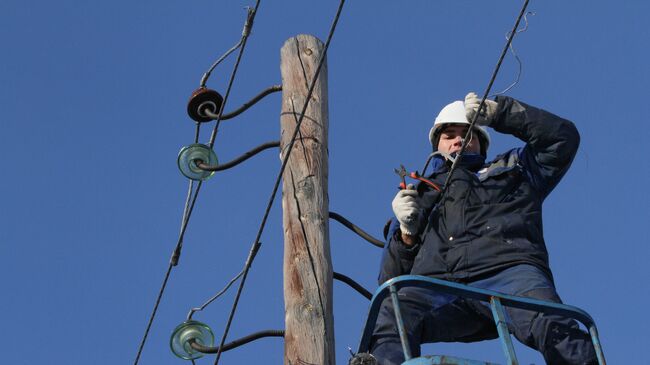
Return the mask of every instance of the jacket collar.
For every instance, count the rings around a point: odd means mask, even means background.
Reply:
[[[450,155],[438,151],[434,153],[431,163],[433,174],[437,174],[445,172],[450,168],[453,162],[457,157],[455,153]],[[477,153],[464,153],[458,165],[457,166],[471,171],[476,173],[478,171],[485,165],[485,156]]]

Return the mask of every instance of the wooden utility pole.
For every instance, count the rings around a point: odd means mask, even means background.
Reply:
[[[328,123],[327,70],[326,62],[322,68],[298,135],[283,175],[283,187],[284,267],[285,331],[285,365],[299,365],[303,364],[326,365],[335,365],[332,300],[332,273],[329,243],[328,170]],[[285,156],[305,101],[323,50],[323,43],[311,35],[299,35],[286,41],[281,50],[282,98],[281,129],[281,158]]]

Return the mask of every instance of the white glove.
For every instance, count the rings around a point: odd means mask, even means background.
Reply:
[[[414,184],[409,184],[406,188],[399,191],[396,195],[392,202],[393,211],[400,224],[400,229],[404,234],[413,235],[417,234],[419,222],[420,221],[419,217],[421,213],[421,208],[418,201],[418,193],[414,188]]]
[[[493,122],[496,115],[498,103],[492,100],[486,99],[482,110],[477,119],[476,123],[482,126],[489,126]],[[464,102],[466,117],[470,123],[473,119],[475,114],[480,104],[481,100],[475,92],[471,92],[466,95]]]

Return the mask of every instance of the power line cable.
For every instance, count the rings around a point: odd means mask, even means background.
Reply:
[[[221,347],[210,347],[200,344],[194,340],[191,340],[189,343],[193,349],[202,353],[217,353],[220,351],[224,352],[235,348],[256,340],[261,338],[270,337],[284,337],[286,331],[282,330],[263,330],[246,336],[226,344]]]
[[[309,88],[298,122],[295,128],[278,174],[262,220],[244,267],[244,273],[241,278],[238,288],[221,341],[214,365],[218,364],[226,338],[234,316],[243,287],[245,284],[247,276],[253,261],[261,245],[259,240],[263,231],[283,174],[288,162],[294,144],[312,95],[322,67],[326,58],[327,52],[344,4],[346,0],[340,0],[339,6],[333,21],[322,53],[312,81]]]
[[[264,150],[280,146],[280,141],[271,141],[260,145],[246,152],[240,156],[226,163],[214,165],[209,165],[200,161],[197,165],[201,170],[208,171],[222,171],[234,167],[250,158]]]
[[[182,248],[184,235],[188,226],[189,220],[199,194],[203,181],[199,181],[190,203],[190,199],[186,199],[186,202],[179,236],[160,289],[142,339],[139,346],[134,363],[134,365],[138,364],[140,358],[145,344],[167,284],[173,267],[177,265],[179,260]],[[239,50],[238,57],[231,74],[225,97],[218,114],[222,113],[231,90],[244,50],[246,42],[252,28],[254,18],[259,6],[260,0],[258,0],[253,11],[249,7]],[[214,140],[220,120],[218,119],[210,141],[210,149],[214,144]],[[207,78],[212,70],[221,61],[217,61],[202,80],[202,85]],[[195,137],[195,144],[198,140],[200,128],[197,122]],[[191,180],[188,195],[190,195],[193,184]],[[225,58],[232,51],[229,51],[221,58]],[[238,47],[233,47],[233,51]]]
[[[202,184],[202,180],[197,185],[197,186],[191,199],[191,204],[187,205],[189,198],[186,202],[186,208],[184,211],[181,227],[181,229],[177,243],[170,259],[167,270],[162,283],[151,314],[138,350],[134,363],[134,365],[138,364],[142,352],[155,317],[173,267],[177,265],[181,252],[184,234],[185,234],[189,220],[198,196]],[[190,184],[190,188],[188,191],[188,198],[191,193],[193,181]]]
[[[248,8],[248,16],[243,30],[241,43],[236,61],[232,72],[229,81],[223,101],[218,112],[218,118],[216,119],[216,123],[211,135],[208,147],[213,148],[216,137],[222,118],[222,114],[227,100],[229,96],[243,54],[254,22],[254,19],[257,13],[260,4],[260,0],[257,0],[254,9]]]
[[[333,219],[337,221],[370,243],[379,248],[383,248],[385,244],[380,240],[375,238],[348,220],[344,217],[337,213],[330,210],[329,214],[329,218]]]
[[[188,184],[188,190],[186,196],[181,223],[181,227],[178,240],[169,262],[167,269],[152,311],[138,349],[134,363],[134,365],[138,364],[140,358],[150,330],[165,289],[173,267],[177,265],[180,254],[180,249],[182,246],[182,238],[184,234],[186,223],[189,219],[190,207],[196,199],[196,195],[192,199],[192,194],[194,187],[194,181],[190,180]],[[198,142],[200,131],[200,124],[197,121],[195,131],[194,143]]]
[[[510,33],[512,36],[508,38],[505,46],[501,53],[500,57],[494,70],[488,85],[484,93],[478,108],[474,115],[465,135],[460,150],[457,155],[457,157],[453,162],[446,179],[441,194],[441,198],[437,205],[439,206],[444,200],[452,176],[463,156],[463,154],[471,138],[472,132],[481,111],[485,105],[485,102],[489,94],[498,73],[503,60],[516,34],[521,20],[525,13],[529,0],[525,0],[523,6],[512,30]]]
[[[333,272],[333,278],[342,282],[348,285],[355,290],[364,297],[369,300],[372,298],[372,294],[366,289],[358,283],[351,278],[343,274],[337,272]]]
[[[268,95],[282,90],[282,85],[274,85],[264,90],[247,102],[242,105],[241,107],[229,113],[224,114],[221,118],[222,122],[223,121],[234,118],[249,108]],[[203,111],[206,115],[216,120],[218,117],[218,115],[213,113],[208,109]]]

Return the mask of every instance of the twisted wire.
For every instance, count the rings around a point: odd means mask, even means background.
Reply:
[[[518,67],[518,72],[516,77],[514,81],[508,86],[503,90],[492,95],[493,96],[502,95],[506,93],[518,84],[520,80],[521,76],[523,72],[523,63],[520,57],[519,57],[512,44],[510,44],[509,49],[511,53],[514,57],[517,63]],[[523,18],[525,24],[522,29],[518,29],[515,33],[521,33],[526,32],[529,26],[528,19],[528,14],[533,16],[537,14],[534,12],[526,12]],[[507,41],[512,35],[512,32],[508,32],[505,37]]]

